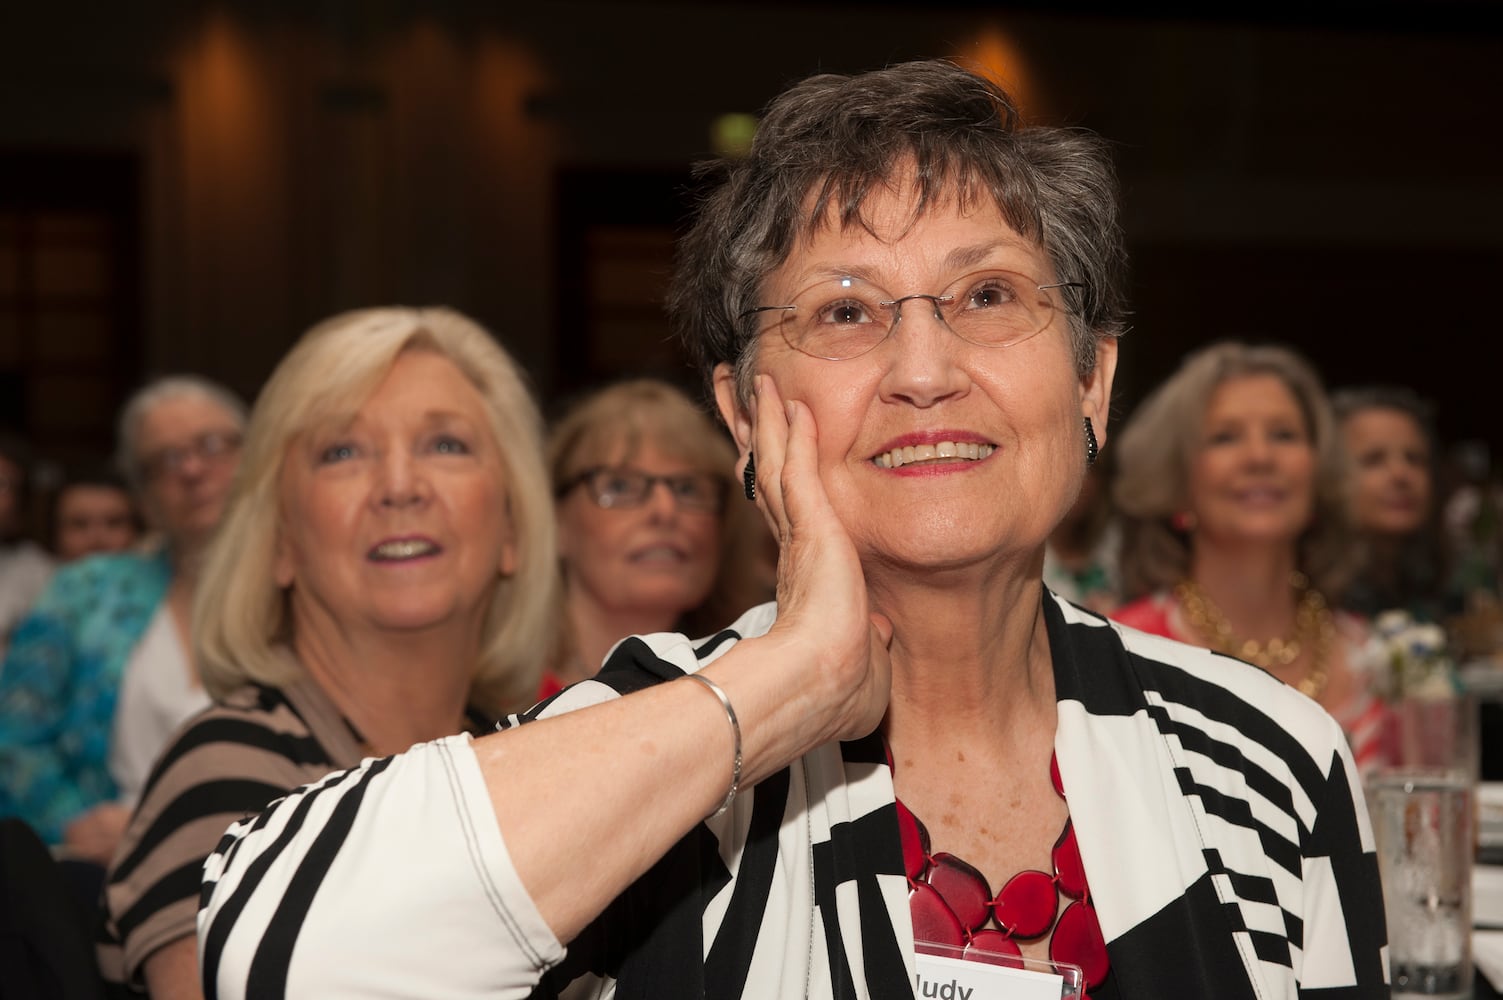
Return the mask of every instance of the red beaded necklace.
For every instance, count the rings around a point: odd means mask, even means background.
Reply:
[[[1009,964],[992,956],[1022,957],[1017,941],[1032,941],[1050,933],[1049,955],[1052,960],[1077,965],[1083,970],[1086,989],[1096,989],[1105,979],[1110,966],[1105,942],[1091,898],[1072,823],[1068,817],[1052,851],[1053,874],[1033,869],[1017,872],[994,897],[984,876],[966,861],[947,853],[931,854],[929,833],[920,820],[899,799],[896,803],[906,876],[910,887],[910,906],[916,939],[962,948],[966,958]],[[1050,776],[1057,795],[1065,797],[1057,762],[1051,754]],[[1059,897],[1070,900],[1059,913]]]

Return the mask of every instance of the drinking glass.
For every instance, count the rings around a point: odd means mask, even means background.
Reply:
[[[1475,782],[1452,769],[1389,770],[1369,780],[1367,791],[1376,842],[1388,926],[1390,973],[1393,997],[1470,998],[1473,990],[1472,933],[1472,875],[1475,844],[1474,820]]]

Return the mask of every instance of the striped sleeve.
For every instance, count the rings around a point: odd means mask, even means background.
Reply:
[[[293,792],[258,817],[233,826],[206,863],[199,926],[200,965],[207,997],[364,996],[528,997],[544,972],[563,958],[564,950],[536,909],[511,863],[468,735],[422,744],[396,757],[373,759]],[[300,939],[318,942],[318,947],[295,947]]]
[[[267,692],[262,703],[212,709],[188,724],[159,760],[128,828],[105,885],[106,920],[98,954],[103,972],[110,981],[141,985],[141,969],[145,959],[162,946],[194,934],[202,866],[228,825],[258,812],[289,789],[326,774],[336,765],[297,715],[273,693]]]

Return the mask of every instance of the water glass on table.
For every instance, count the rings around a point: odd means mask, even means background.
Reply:
[[[1474,697],[1460,695],[1443,699],[1407,699],[1394,706],[1394,761],[1367,779],[1366,793],[1375,836],[1388,927],[1390,975],[1394,997],[1473,997],[1472,922],[1472,876],[1476,850],[1477,704]]]

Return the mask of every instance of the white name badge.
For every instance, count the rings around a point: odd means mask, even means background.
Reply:
[[[1008,959],[1020,967],[992,964],[986,961],[968,960],[932,952],[948,952],[958,956],[961,950],[922,942],[916,955],[915,996],[921,1000],[1059,1000],[1081,996],[1083,974],[1078,966],[1052,962],[1045,959]]]

